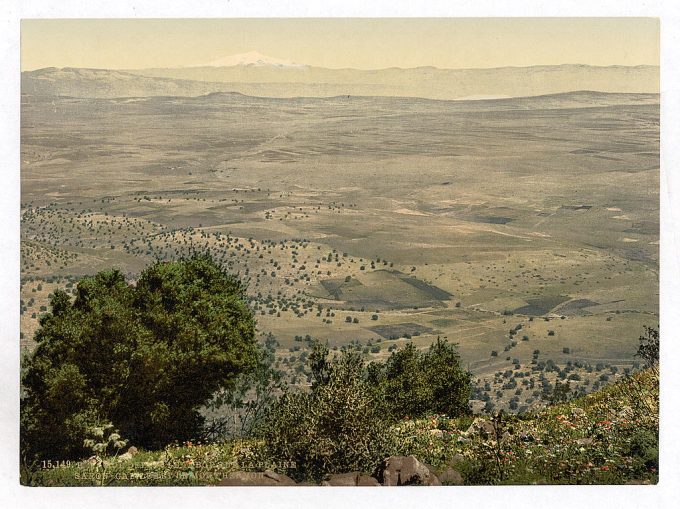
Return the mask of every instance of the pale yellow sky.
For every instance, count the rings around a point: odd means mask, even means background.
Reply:
[[[191,66],[209,62],[231,55],[255,51],[277,58],[304,64],[333,68],[352,67],[362,69],[428,66],[444,68],[475,68],[573,63],[596,65],[659,65],[659,21],[655,18],[384,18],[261,19],[135,19],[23,20],[21,26],[22,71],[46,67],[86,67],[120,69]]]

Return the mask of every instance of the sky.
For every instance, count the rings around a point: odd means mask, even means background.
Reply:
[[[308,65],[335,68],[377,69],[391,67],[487,68],[491,67],[545,65],[572,63],[595,65],[659,65],[659,20],[655,18],[619,18],[347,18],[299,19],[283,18],[216,19],[26,19],[21,21],[21,69],[28,70],[49,67],[81,67],[119,69],[192,66],[212,62],[231,55],[255,51],[275,58]]]

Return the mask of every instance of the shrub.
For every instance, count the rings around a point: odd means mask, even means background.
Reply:
[[[652,367],[659,363],[659,330],[645,326],[645,334],[640,336],[639,341],[640,342],[636,356],[645,361],[645,367]]]
[[[379,394],[379,398],[385,406],[385,414],[395,420],[405,417],[419,417],[431,413],[444,414],[452,417],[469,413],[469,400],[472,393],[471,374],[462,369],[456,345],[450,344],[445,340],[439,338],[425,351],[418,351],[411,342],[400,350],[393,352],[384,364],[377,365],[369,373],[369,381]]]
[[[244,302],[243,287],[238,280],[229,275],[208,256],[196,255],[176,262],[156,262],[142,272],[136,286],[128,285],[119,270],[107,270],[79,281],[74,303],[64,291],[56,290],[50,302],[51,311],[40,320],[40,327],[35,337],[38,345],[22,379],[26,393],[22,401],[22,449],[27,456],[70,458],[84,455],[83,439],[88,429],[100,422],[111,422],[131,443],[148,448],[159,448],[174,440],[188,440],[199,434],[203,420],[197,410],[217,391],[231,386],[239,374],[252,371],[257,364],[259,349],[255,339],[255,323],[250,310]]]
[[[316,362],[319,370],[315,376],[316,383],[311,392],[289,391],[284,394],[270,412],[261,430],[262,435],[265,439],[264,460],[291,465],[286,473],[298,481],[308,479],[319,481],[330,472],[356,471],[370,472],[389,452],[386,429],[374,393],[366,382],[361,357],[355,353],[345,351],[332,361]],[[321,372],[326,374],[322,377],[317,374]]]

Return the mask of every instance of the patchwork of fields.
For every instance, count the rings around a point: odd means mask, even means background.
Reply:
[[[589,93],[587,103],[576,93],[551,97],[482,101],[433,101],[416,99],[359,97],[268,99],[222,93],[199,97],[90,99],[26,96],[22,97],[22,341],[28,350],[51,291],[58,287],[73,292],[78,278],[114,265],[132,281],[149,262],[206,250],[245,280],[262,337],[272,333],[278,342],[277,363],[294,382],[306,384],[307,336],[327,341],[331,347],[352,346],[371,358],[383,358],[408,340],[426,348],[438,335],[458,343],[463,360],[479,380],[477,403],[516,407],[538,403],[541,388],[559,378],[586,392],[632,369],[642,326],[658,324],[659,158],[659,96]]]

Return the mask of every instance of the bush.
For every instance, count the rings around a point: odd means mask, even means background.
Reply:
[[[136,286],[128,285],[119,270],[107,270],[79,281],[74,303],[64,291],[57,290],[50,301],[51,311],[42,318],[35,338],[38,344],[22,379],[26,394],[21,404],[22,452],[30,457],[67,459],[84,455],[83,440],[88,428],[110,421],[131,443],[148,448],[159,448],[175,440],[190,440],[200,432],[203,419],[197,411],[217,391],[231,386],[238,375],[252,371],[258,363],[259,349],[255,339],[255,323],[250,310],[244,302],[243,287],[238,280],[229,275],[208,256],[195,255],[176,262],[156,262],[142,272]]]
[[[645,326],[645,334],[639,337],[639,342],[640,342],[636,356],[639,357],[645,361],[645,367],[652,367],[659,363],[659,330]]]
[[[265,441],[263,461],[279,464],[294,464],[285,472],[298,481],[309,479],[320,481],[326,474],[356,470],[370,473],[373,469],[389,452],[386,429],[374,393],[366,382],[361,357],[355,353],[344,351],[332,361],[322,360],[323,354],[321,349],[322,355],[316,355],[316,367],[313,371],[314,384],[311,392],[291,391],[284,393],[267,417],[261,431]]]
[[[405,417],[420,417],[431,413],[444,414],[452,417],[469,414],[469,400],[472,393],[471,374],[462,369],[456,345],[451,344],[439,338],[425,351],[418,351],[412,343],[407,344],[403,349],[393,352],[384,364],[374,364],[369,372],[369,382],[379,394],[379,398],[385,406],[385,415],[395,420]]]

